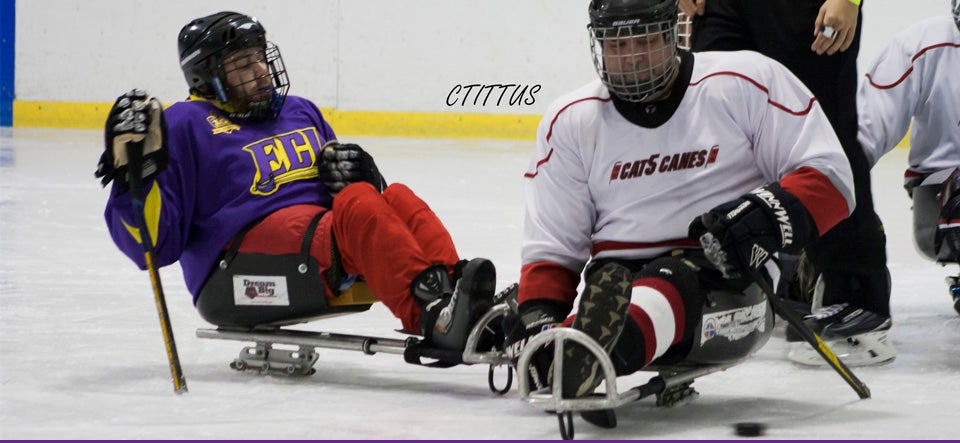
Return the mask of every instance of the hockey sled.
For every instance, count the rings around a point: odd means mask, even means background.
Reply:
[[[481,337],[510,312],[510,307],[504,300],[515,288],[515,284],[495,296],[496,304],[475,324],[468,337],[465,350],[461,352],[436,348],[416,337],[397,339],[289,329],[285,327],[289,324],[365,311],[377,301],[365,283],[357,283],[330,301],[331,314],[317,316],[293,322],[289,321],[250,328],[221,327],[213,329],[202,328],[195,331],[198,338],[253,342],[253,346],[246,346],[229,366],[237,371],[253,371],[262,374],[305,376],[315,373],[314,365],[320,357],[316,350],[321,348],[357,351],[370,355],[381,353],[402,355],[407,363],[436,367],[448,367],[460,364],[489,364],[488,383],[491,391],[500,394],[508,392],[512,385],[513,369],[502,351],[502,338],[495,340],[493,348],[485,351],[479,350]],[[507,365],[506,385],[500,389],[494,382],[496,368]],[[431,363],[423,363],[423,358],[435,360]],[[277,345],[296,348],[278,348]]]
[[[578,412],[587,421],[600,427],[611,428],[616,427],[616,417],[613,409],[655,395],[657,406],[674,406],[694,399],[699,395],[691,386],[695,378],[727,369],[737,363],[687,366],[681,365],[647,369],[656,370],[658,374],[645,383],[622,392],[618,390],[616,373],[611,359],[595,341],[583,332],[570,328],[556,328],[537,335],[528,343],[517,364],[519,390],[522,400],[543,410],[555,412],[558,420],[561,437],[566,440],[574,439],[573,412]],[[561,383],[554,383],[552,387],[532,392],[527,377],[521,375],[527,373],[534,350],[553,344],[554,350],[554,380],[561,380],[563,372],[563,347],[570,342],[575,342],[585,347],[599,359],[605,393],[570,399],[561,397]]]
[[[675,406],[695,399],[699,396],[692,386],[694,379],[735,366],[762,347],[772,335],[774,318],[765,295],[758,286],[750,286],[742,294],[715,292],[708,295],[693,347],[685,356],[663,361],[656,360],[641,370],[657,372],[648,382],[621,392],[618,387],[616,369],[611,358],[593,338],[576,329],[564,327],[550,329],[534,336],[523,349],[517,362],[518,384],[522,400],[536,407],[556,414],[562,439],[574,438],[573,412],[578,412],[586,422],[605,428],[616,427],[615,409],[628,403],[655,396],[657,406]],[[599,360],[598,374],[602,374],[604,393],[574,398],[562,398],[562,383],[553,383],[552,387],[533,391],[527,376],[533,355],[552,346],[553,360],[553,380],[562,380],[564,348],[574,343],[584,347]]]

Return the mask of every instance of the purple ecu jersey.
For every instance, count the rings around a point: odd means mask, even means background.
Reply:
[[[230,121],[226,114],[208,101],[193,96],[189,101],[175,103],[165,111],[170,159],[168,167],[146,184],[145,216],[155,247],[157,267],[180,261],[187,287],[196,301],[197,295],[218,256],[230,239],[246,225],[282,208],[297,204],[313,204],[329,207],[333,198],[318,179],[317,165],[321,148],[327,141],[335,139],[335,135],[317,107],[308,100],[294,96],[288,96],[277,119],[252,124]],[[105,216],[114,243],[143,270],[145,265],[129,194],[114,187],[105,210]]]

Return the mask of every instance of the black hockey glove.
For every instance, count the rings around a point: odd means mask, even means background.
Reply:
[[[329,142],[322,148],[321,161],[318,167],[320,179],[328,189],[332,195],[335,195],[345,187],[350,184],[358,182],[366,182],[372,184],[380,193],[385,189],[386,183],[379,171],[371,155],[355,144],[341,144],[335,140]]]
[[[747,267],[760,269],[773,253],[783,251],[796,254],[818,235],[813,220],[799,199],[782,189],[778,183],[772,183],[756,189],[738,199],[722,204],[693,220],[689,227],[689,238],[700,240],[707,258],[729,279],[749,278],[745,273]]]
[[[95,175],[104,187],[112,181],[123,191],[128,186],[127,143],[142,143],[143,161],[141,177],[145,179],[154,175],[163,170],[167,165],[169,156],[166,142],[167,128],[160,102],[142,89],[134,89],[118,97],[108,115],[105,128],[105,150],[100,158]]]
[[[544,331],[557,326],[564,320],[563,309],[560,303],[550,300],[533,300],[520,304],[518,313],[507,315],[503,320],[503,329],[506,334],[504,345],[505,354],[511,361],[516,366],[522,351],[532,337]],[[552,375],[553,351],[552,347],[545,347],[535,352],[531,359],[527,374],[529,385],[535,390],[543,389],[550,385]]]

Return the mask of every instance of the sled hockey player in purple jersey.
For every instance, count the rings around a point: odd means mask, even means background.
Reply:
[[[960,68],[960,1],[952,0],[952,15],[925,19],[894,35],[868,70],[858,92],[859,140],[871,164],[875,164],[881,156],[893,149],[910,129],[909,164],[904,177],[904,186],[913,203],[914,238],[917,249],[924,257],[945,265],[960,263],[960,138],[960,81],[955,74]],[[960,314],[960,277],[950,276],[947,280],[955,311]]]
[[[592,0],[589,5],[589,35],[597,79],[554,101],[539,125],[536,151],[525,175],[525,210],[518,314],[505,319],[507,354],[532,357],[526,376],[538,389],[560,384],[562,398],[577,399],[590,396],[604,379],[597,357],[577,342],[566,345],[559,363],[550,347],[523,349],[542,332],[563,325],[584,332],[610,357],[618,376],[663,365],[725,364],[740,361],[761,347],[770,336],[774,318],[765,295],[751,275],[779,251],[795,253],[849,215],[855,206],[851,169],[835,133],[812,93],[784,66],[758,53],[745,51],[691,53],[677,48],[677,0]],[[572,315],[582,272],[585,279],[576,314]],[[554,378],[554,367],[562,363],[562,379]]]
[[[106,127],[106,146],[96,173],[104,186],[113,183],[104,214],[113,241],[142,268],[146,267],[128,187],[128,174],[142,174],[146,198],[142,207],[154,245],[157,267],[180,262],[187,287],[201,316],[216,326],[243,329],[288,325],[331,314],[363,310],[379,299],[399,319],[403,332],[420,335],[433,347],[455,351],[463,349],[473,322],[491,307],[497,275],[489,259],[461,260],[445,227],[425,203],[403,184],[387,185],[370,154],[355,144],[341,143],[315,104],[303,98],[287,94],[290,82],[278,47],[267,41],[264,27],[255,17],[233,12],[221,12],[193,20],[183,27],[178,36],[179,62],[191,96],[163,111],[159,101],[140,89],[119,96],[110,112]],[[345,294],[362,282],[373,293],[370,302],[350,305]],[[127,148],[142,146],[144,162],[142,170],[127,171]]]

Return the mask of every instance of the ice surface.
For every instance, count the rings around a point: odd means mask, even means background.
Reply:
[[[557,419],[520,401],[515,389],[502,398],[488,392],[485,366],[432,369],[405,364],[400,357],[323,349],[313,377],[294,379],[237,373],[226,366],[245,344],[195,338],[194,330],[209,326],[195,312],[176,265],[160,271],[189,393],[174,395],[148,275],[136,269],[112,244],[101,216],[107,193],[91,175],[103,145],[100,131],[4,128],[0,133],[0,439],[557,439]],[[578,439],[732,439],[735,422],[759,421],[768,423],[767,439],[960,439],[956,400],[960,393],[960,317],[954,312],[942,277],[957,272],[923,260],[913,248],[909,202],[900,185],[907,151],[896,150],[882,159],[873,172],[874,196],[888,236],[889,263],[893,278],[894,326],[890,334],[898,350],[897,360],[886,366],[853,370],[872,389],[873,398],[864,402],[830,369],[807,369],[787,362],[781,333],[756,355],[738,366],[695,381],[701,398],[678,408],[656,408],[651,398],[621,408],[618,428],[606,431],[576,419]],[[449,228],[463,257],[489,256],[498,266],[500,288],[518,279],[522,176],[532,151],[532,142],[352,138],[372,152],[388,181],[406,182],[430,204]],[[368,312],[300,326],[304,329],[399,338],[398,323],[382,305]],[[619,379],[623,388],[642,383],[654,374],[642,373]]]

